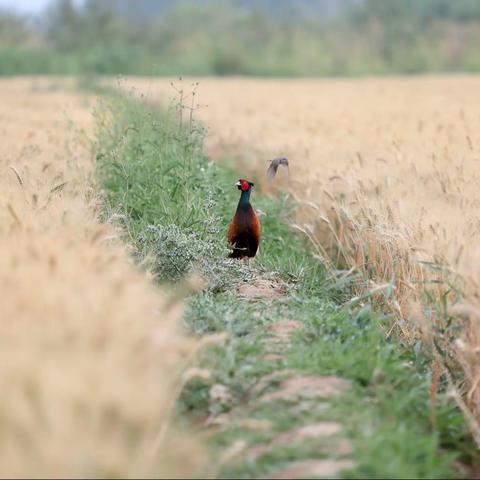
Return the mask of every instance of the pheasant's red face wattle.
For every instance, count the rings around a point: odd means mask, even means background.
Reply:
[[[249,182],[244,179],[241,179],[240,182],[240,186],[242,191],[247,191],[249,188]]]

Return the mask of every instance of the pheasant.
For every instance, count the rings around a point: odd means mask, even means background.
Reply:
[[[240,198],[236,212],[231,222],[228,233],[228,240],[232,251],[228,257],[233,258],[248,259],[255,256],[259,247],[261,232],[261,226],[258,218],[253,208],[250,203],[250,194],[255,184],[244,179],[240,179],[236,185],[241,192]]]

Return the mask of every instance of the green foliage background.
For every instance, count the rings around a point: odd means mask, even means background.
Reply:
[[[148,0],[87,0],[81,7],[70,0],[56,0],[44,14],[34,22],[8,13],[0,14],[0,74],[104,74],[179,75],[184,74],[209,75],[321,76],[326,75],[350,75],[480,70],[480,2],[473,0],[349,0],[313,2],[283,0],[275,1],[207,0],[200,2],[162,0],[155,3]]]

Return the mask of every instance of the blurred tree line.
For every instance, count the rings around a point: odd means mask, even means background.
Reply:
[[[310,75],[347,75],[480,70],[480,0],[324,0],[316,2],[308,0],[205,0],[201,2],[166,0],[86,0],[80,4],[71,0],[55,0],[36,22],[5,12],[0,14],[0,74],[56,73],[61,74],[95,73],[104,74],[184,74],[305,76]]]

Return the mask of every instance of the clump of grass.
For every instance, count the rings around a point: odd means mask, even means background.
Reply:
[[[143,261],[148,259],[152,270],[159,282],[182,280],[190,274],[199,272],[205,282],[205,288],[213,293],[229,289],[241,280],[248,278],[249,272],[245,265],[239,263],[234,260],[227,258],[228,248],[218,241],[217,237],[211,234],[201,237],[195,231],[183,230],[176,225],[149,225],[139,236],[137,240],[137,255]]]
[[[153,253],[153,271],[159,279],[166,280],[178,280],[184,278],[200,260],[211,257],[208,244],[199,239],[195,233],[187,233],[183,231],[176,225],[168,225],[164,226],[150,225],[145,230],[138,238],[139,250],[139,255],[145,257],[149,254]]]

